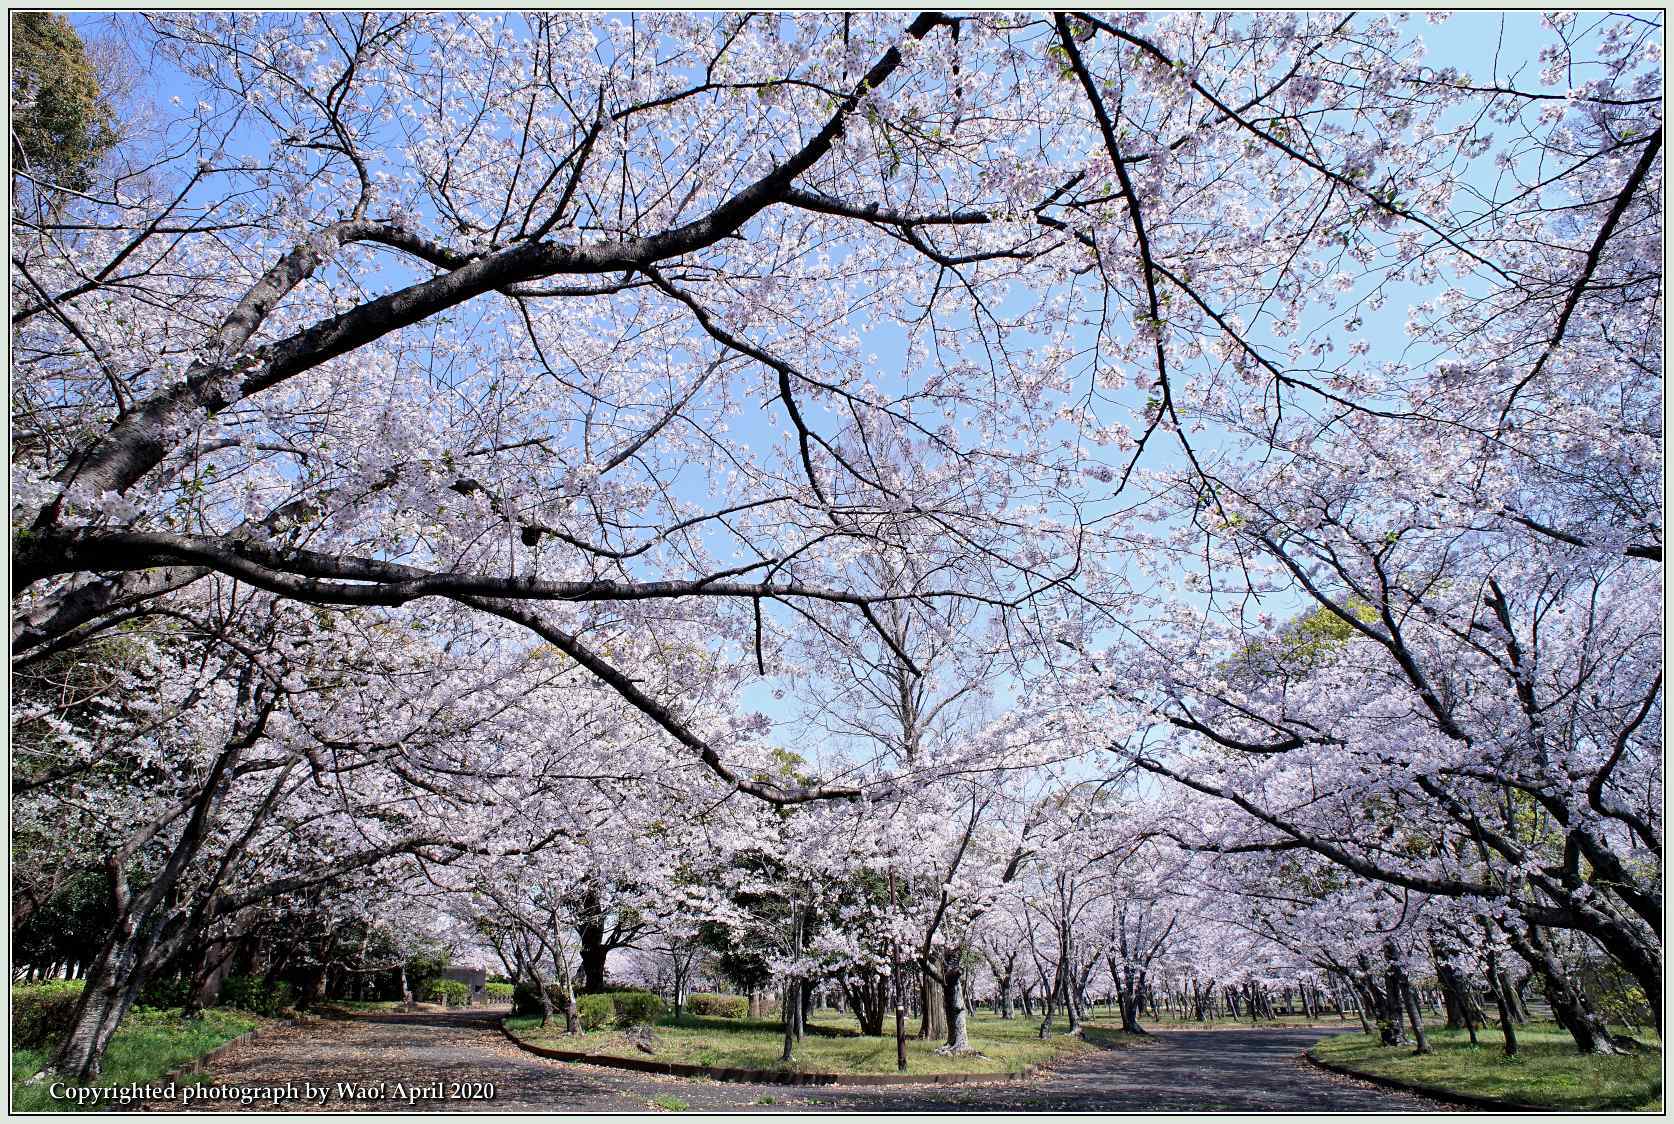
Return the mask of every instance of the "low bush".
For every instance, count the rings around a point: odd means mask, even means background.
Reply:
[[[142,989],[139,998],[139,1004],[146,1007],[163,1009],[184,1007],[190,996],[192,989],[191,978],[176,976],[157,978],[148,981]]]
[[[237,1008],[266,1016],[275,1016],[282,1010],[293,1006],[295,1002],[294,992],[289,983],[282,980],[269,985],[262,978],[253,976],[230,976],[223,982],[218,1001],[221,1006]]]
[[[611,1025],[615,1021],[616,1009],[611,996],[606,994],[585,994],[576,996],[578,1017],[584,1032]],[[520,982],[515,987],[512,998],[514,1015],[541,1015],[541,1005],[534,986],[526,982]],[[563,1020],[564,998],[560,984],[547,984],[547,993],[554,1017]]]
[[[644,1024],[655,1025],[665,1014],[665,1006],[661,998],[654,993],[633,991],[635,992],[617,992],[610,995],[615,1007],[615,1020],[618,1026],[627,1027]]]
[[[687,996],[685,1008],[691,1015],[735,1019],[742,1019],[748,1016],[748,1000],[745,996],[709,993],[694,993]]]
[[[437,978],[424,982],[419,995],[424,999],[431,1002],[438,1002],[450,1006],[461,1006],[469,1003],[471,996],[471,990],[468,984],[461,981],[445,978]]]
[[[12,1048],[40,1048],[62,1040],[72,1028],[75,1008],[84,984],[78,980],[61,980],[15,986],[12,991]]]
[[[485,984],[485,992],[489,1000],[495,1002],[513,1002],[515,989],[511,982],[492,981]]]
[[[607,994],[589,994],[577,996],[577,1011],[582,1030],[591,1031],[612,1025],[616,1018],[616,1008],[612,996]],[[555,1004],[556,1009],[561,1004]]]

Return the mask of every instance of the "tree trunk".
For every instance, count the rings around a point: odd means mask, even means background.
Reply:
[[[211,941],[193,975],[191,988],[183,1013],[184,1019],[193,1017],[204,1008],[214,1005],[228,966],[237,948],[236,941]]]
[[[53,1072],[64,1077],[90,1081],[100,1074],[104,1054],[111,1038],[136,997],[144,977],[137,966],[144,953],[141,942],[129,939],[118,944],[113,941],[94,963],[84,987],[73,1028],[53,1058],[51,1068]]]
[[[968,1024],[964,985],[963,948],[952,948],[943,951],[943,990],[946,1042],[943,1051],[954,1054],[965,1054],[971,1051],[968,1035]]]
[[[1426,1037],[1419,1005],[1410,981],[1403,972],[1402,984],[1407,1015],[1412,1028],[1416,1044],[1414,1054],[1421,1055],[1432,1053]]]
[[[799,1010],[799,1005],[795,994],[796,990],[789,980],[783,988],[782,1011],[784,1027],[781,1061],[787,1063],[794,1061],[794,1045],[797,1038],[794,1027]]]
[[[918,1039],[932,1041],[939,1039],[945,1040],[947,1029],[945,1017],[945,998],[941,984],[927,971],[921,971],[921,1017]]]
[[[844,974],[840,981],[843,993],[860,1026],[862,1034],[869,1036],[879,1036],[883,1034],[884,1021],[889,1007],[889,993],[890,978],[870,969]]]
[[[583,981],[583,992],[593,994],[604,992],[607,988],[605,971],[608,951],[601,943],[587,943],[590,936],[602,942],[603,936],[603,927],[590,925],[582,928],[581,962]]]
[[[1516,1055],[1518,1051],[1518,1043],[1514,1024],[1515,1022],[1507,993],[1508,985],[1498,967],[1497,955],[1490,947],[1487,953],[1488,977],[1491,991],[1495,999],[1501,1025],[1504,1042],[1504,1051],[1507,1057]]]
[[[1541,929],[1531,925],[1522,933],[1508,931],[1507,936],[1512,947],[1530,966],[1552,1008],[1555,1021],[1572,1035],[1580,1052],[1586,1054],[1615,1054],[1608,1030],[1592,1008],[1584,992],[1567,972]]]
[[[673,1013],[675,1020],[679,1021],[683,1014],[686,995],[686,984],[690,969],[690,960],[682,961],[681,956],[677,953],[673,958],[673,969],[674,973],[673,986]]]
[[[1580,1053],[1592,1055],[1611,1055],[1619,1052],[1605,1024],[1591,1008],[1583,991],[1571,981],[1538,928],[1530,925],[1524,934],[1509,928],[1504,929],[1513,948],[1539,975],[1556,1021],[1570,1033]]]
[[[1043,994],[1044,1015],[1038,1031],[1039,1038],[1044,1040],[1050,1037],[1052,1032],[1052,1025],[1055,1012],[1055,1003],[1057,996],[1057,986],[1049,986]]]

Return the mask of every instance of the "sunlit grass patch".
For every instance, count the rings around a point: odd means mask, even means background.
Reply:
[[[249,1012],[220,1008],[204,1010],[198,1019],[182,1020],[178,1009],[161,1010],[138,1008],[131,1011],[111,1040],[100,1077],[91,1083],[74,1083],[103,1087],[154,1083],[165,1074],[268,1021]],[[11,1062],[12,1112],[87,1111],[110,1102],[81,1106],[74,1101],[50,1096],[53,1078],[31,1085],[21,1084],[44,1067],[51,1057],[48,1050],[13,1050]]]
[[[1506,1057],[1497,1029],[1478,1030],[1479,1045],[1471,1046],[1466,1031],[1435,1029],[1426,1032],[1435,1053],[1417,1057],[1410,1046],[1385,1047],[1361,1032],[1323,1040],[1313,1048],[1314,1055],[1330,1063],[1435,1089],[1565,1110],[1640,1109],[1661,1108],[1661,1043],[1652,1032],[1642,1032],[1638,1038],[1652,1048],[1640,1054],[1601,1057],[1579,1055],[1570,1036],[1551,1023],[1517,1027],[1519,1054]]]

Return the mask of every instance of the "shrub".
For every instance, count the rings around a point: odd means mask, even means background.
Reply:
[[[468,984],[461,981],[445,978],[436,978],[427,981],[421,986],[420,996],[431,1002],[439,1002],[449,1006],[467,1005],[471,997],[471,990]]]
[[[142,1006],[160,1009],[184,1007],[190,996],[193,982],[188,977],[158,977],[148,981],[142,989],[138,1002]]]
[[[616,1008],[611,996],[607,994],[582,994],[576,996],[578,1018],[584,1032],[611,1025],[616,1019]],[[539,1015],[542,1011],[534,986],[526,982],[519,982],[513,991],[513,1014],[518,1015]],[[564,1000],[561,985],[548,983],[547,992],[554,1017],[561,1020],[563,1016]]]
[[[497,1002],[508,1002],[514,999],[514,987],[510,982],[492,981],[485,984],[485,993],[489,1000]]]
[[[73,1027],[74,1010],[83,989],[83,982],[75,979],[14,986],[12,993],[12,1048],[40,1048],[62,1039]]]
[[[577,996],[577,1011],[581,1026],[584,1031],[592,1031],[612,1024],[616,1017],[616,1008],[612,996],[608,994],[591,994]]]
[[[219,1005],[241,1009],[265,1016],[275,1016],[283,1009],[294,1006],[295,998],[293,990],[288,982],[281,980],[269,985],[260,977],[248,976],[230,976],[222,983],[219,999]]]
[[[654,993],[634,991],[612,993],[610,997],[614,1003],[616,1023],[623,1028],[641,1024],[655,1025],[665,1014],[665,1006],[661,998]]]
[[[744,1019],[748,1013],[748,1000],[745,996],[709,993],[694,993],[687,996],[685,1009],[693,1015],[737,1019]]]

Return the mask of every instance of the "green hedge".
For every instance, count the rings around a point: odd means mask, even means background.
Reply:
[[[422,986],[420,996],[427,1001],[444,1003],[449,1006],[461,1006],[469,1003],[471,996],[471,990],[468,984],[461,981],[445,978],[437,978],[425,982]]]
[[[618,1026],[627,1027],[644,1024],[654,1025],[662,1019],[666,1009],[662,999],[653,993],[643,992],[620,992],[611,994],[615,1009],[615,1020]]]
[[[605,994],[587,994],[577,996],[577,1013],[583,1031],[593,1031],[613,1024],[616,1018],[616,1009],[612,996]]]
[[[748,1014],[748,1001],[745,996],[710,993],[695,993],[688,995],[684,1009],[692,1015],[733,1019],[745,1019]]]
[[[295,996],[289,983],[282,980],[269,985],[260,977],[250,976],[230,976],[222,983],[218,1005],[246,1010],[259,1015],[275,1016],[283,1009],[294,1006]]]
[[[576,995],[577,1011],[583,1031],[591,1031],[610,1026],[626,1027],[643,1024],[655,1025],[665,1016],[666,1006],[661,998],[653,993],[635,991]],[[514,1015],[539,1015],[540,1002],[533,986],[525,982],[517,984],[512,994]],[[561,1018],[564,1002],[561,987],[556,984],[547,984],[547,990],[554,1016]]]
[[[577,995],[577,1010],[583,1031],[590,1031],[610,1024],[615,1019],[615,1007],[609,995]],[[513,1014],[518,1015],[539,1015],[541,1011],[540,1001],[534,986],[526,982],[519,982],[513,991]],[[556,1018],[563,1019],[564,997],[560,984],[550,983],[545,986],[552,1011]]]
[[[499,1002],[509,1002],[514,999],[515,989],[511,983],[495,981],[485,984],[485,992],[489,1000]]]
[[[84,983],[78,980],[59,980],[15,986],[12,991],[12,1048],[38,1049],[62,1040],[73,1027],[73,1017]]]

